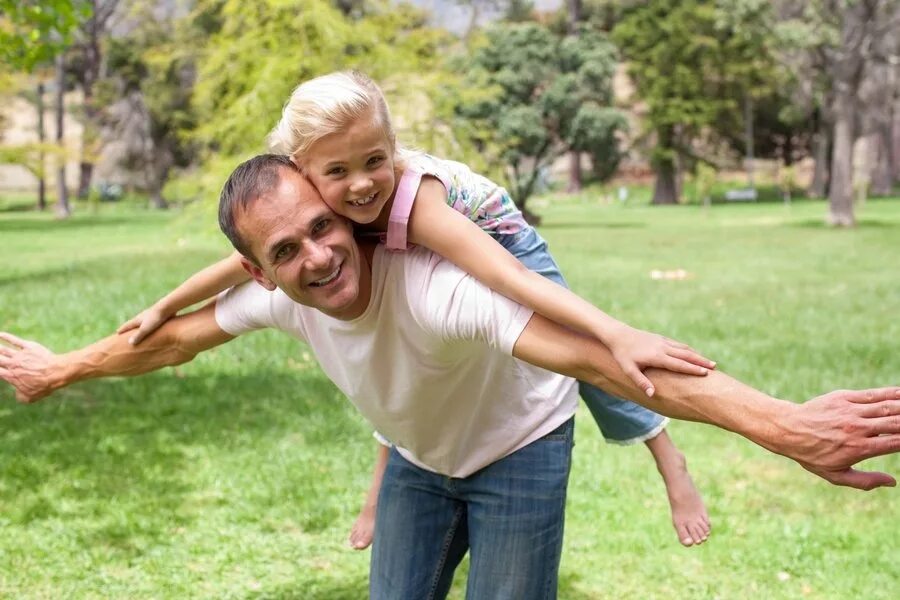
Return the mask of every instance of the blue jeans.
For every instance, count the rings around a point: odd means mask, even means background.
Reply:
[[[606,440],[611,443],[626,444],[639,443],[656,436],[667,425],[668,419],[633,402],[613,396],[595,386],[579,381],[579,391]],[[529,228],[515,234],[495,236],[497,240],[527,268],[563,286],[568,287],[556,263],[548,251],[547,244],[534,228]]]
[[[428,600],[445,598],[450,588],[455,569],[467,551],[471,554],[466,596],[469,600],[532,600],[556,598],[563,533],[566,492],[573,442],[574,420],[570,419],[556,430],[466,478],[452,478],[425,470],[409,462],[392,447],[379,495],[370,573],[370,598],[374,600]]]

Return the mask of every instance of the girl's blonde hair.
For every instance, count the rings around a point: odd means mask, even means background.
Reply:
[[[357,119],[367,116],[376,118],[383,129],[395,155],[406,153],[397,147],[390,113],[382,91],[368,76],[356,71],[344,71],[329,74],[306,81],[295,88],[285,106],[280,120],[268,137],[268,143],[272,152],[289,155],[293,158],[302,157],[315,142],[328,135],[344,130]]]

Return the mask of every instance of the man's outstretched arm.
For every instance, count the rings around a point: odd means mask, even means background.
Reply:
[[[8,333],[0,333],[0,337],[7,345],[0,345],[0,378],[15,387],[17,401],[34,402],[63,387],[79,381],[106,376],[129,376],[142,374],[167,366],[177,365],[191,360],[200,352],[234,339],[219,327],[214,316],[215,303],[211,303],[197,311],[172,319],[138,346],[129,345],[127,334],[113,335],[79,350],[57,355],[37,343],[21,339]]]
[[[896,485],[895,480],[887,474],[855,471],[852,466],[861,460],[900,451],[900,386],[860,391],[836,391],[800,405],[775,399],[718,371],[712,371],[704,378],[655,369],[646,371],[656,387],[656,394],[650,399],[622,372],[607,348],[598,342],[566,329],[535,314],[517,341],[513,353],[516,357],[541,367],[589,382],[615,395],[629,399],[659,413],[678,419],[709,423],[739,434],[771,451],[794,459],[808,470],[835,484],[864,489]]]

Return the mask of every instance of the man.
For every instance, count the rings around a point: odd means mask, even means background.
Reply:
[[[189,360],[199,352],[251,330],[274,326],[308,342],[325,372],[375,426],[395,444],[381,490],[371,572],[371,595],[376,598],[437,598],[447,594],[455,567],[467,551],[471,554],[468,595],[474,598],[555,598],[576,397],[573,376],[670,416],[711,423],[740,434],[771,451],[788,456],[833,483],[865,489],[896,484],[887,474],[858,472],[850,468],[859,460],[900,450],[900,388],[831,393],[802,405],[776,400],[715,371],[701,378],[651,370],[657,394],[649,399],[621,372],[605,346],[561,327],[488,290],[448,262],[420,248],[399,255],[354,239],[350,226],[333,214],[287,158],[264,154],[239,166],[225,184],[220,205],[220,225],[245,258],[245,266],[257,282],[227,291],[215,303],[170,322],[138,347],[127,344],[126,336],[113,336],[70,354],[55,355],[35,343],[1,334],[12,347],[0,349],[0,377],[15,386],[18,399],[29,403],[76,381],[100,376],[137,374]]]

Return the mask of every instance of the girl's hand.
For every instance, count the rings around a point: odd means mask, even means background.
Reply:
[[[119,326],[116,333],[120,334],[134,329],[138,329],[128,340],[130,344],[136,345],[167,321],[173,315],[158,308],[157,305],[153,305]]]
[[[642,373],[644,369],[653,367],[690,375],[705,376],[709,370],[715,368],[716,363],[707,359],[685,344],[672,340],[660,335],[637,329],[625,325],[608,343],[613,356],[626,374],[651,398],[655,391],[652,382]]]

